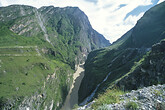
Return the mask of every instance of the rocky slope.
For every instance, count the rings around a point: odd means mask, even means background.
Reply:
[[[75,70],[76,65],[85,60],[88,53],[92,50],[104,47],[110,45],[109,41],[108,41],[100,34],[93,29],[90,24],[87,17],[79,8],[75,7],[69,7],[61,8],[50,6],[46,7],[42,7],[38,9],[34,7],[21,5],[13,5],[5,7],[0,7],[0,91],[0,109],[50,109],[60,109],[65,100],[67,94],[70,88],[72,81],[72,77]]]
[[[165,108],[165,97],[164,99],[165,93],[165,85],[158,85],[156,86],[154,85],[149,87],[144,87],[143,89],[135,90],[137,91],[133,90],[131,92],[121,96],[120,97],[121,100],[124,100],[122,101],[118,104],[112,104],[108,105],[108,107],[106,108],[113,109],[121,110],[130,109],[149,110],[164,110]]]
[[[164,110],[165,108],[165,97],[164,99],[165,93],[165,85],[156,85],[158,86],[152,85],[154,86],[145,87],[141,89],[135,90],[133,90],[129,93],[124,94],[119,96],[120,97],[120,101],[119,103],[109,104],[104,104],[103,106],[99,106],[97,110],[104,110],[102,109],[111,110],[142,110]],[[88,109],[88,110],[92,109],[91,106],[86,106],[77,109],[79,110]],[[95,102],[92,103],[95,104]]]
[[[129,72],[109,85],[108,89],[98,96],[99,97],[92,102],[82,107],[81,108],[81,109],[91,107],[95,109],[98,108],[102,108],[102,109],[106,106],[100,106],[103,104],[110,104],[107,108],[115,109],[119,110],[132,109],[129,107],[136,107],[136,109],[158,109],[157,106],[161,106],[160,110],[164,110],[164,107],[161,107],[162,105],[165,106],[164,95],[164,85],[162,86],[158,85],[157,87],[151,85],[164,84],[165,82],[165,74],[164,76],[165,70],[165,62],[165,40],[160,41],[162,42],[153,45],[151,50],[147,54],[143,56],[140,61],[136,62]],[[132,92],[128,94],[124,95],[121,94],[124,94],[126,90],[126,92],[133,90],[132,91]],[[144,88],[145,89],[140,90],[136,90],[140,88]],[[148,86],[153,86],[151,87],[145,88],[147,87]],[[142,99],[140,98],[138,97],[142,97]]]
[[[97,50],[90,53],[85,64],[85,75],[82,81],[79,91],[79,103],[81,102],[94,91],[98,84],[102,82],[107,75],[111,72],[111,75],[110,75],[105,83],[101,84],[96,93],[95,98],[99,92],[103,92],[107,87],[109,87],[113,86],[116,82],[117,81],[121,79],[128,73],[133,70],[130,68],[134,68],[135,63],[140,61],[140,60],[145,54],[151,50],[152,45],[156,44],[157,43],[161,40],[165,38],[165,20],[164,22],[165,14],[165,2],[164,2],[147,11],[144,15],[137,23],[134,27],[108,48]],[[157,77],[161,78],[160,76],[162,72],[158,75],[159,71],[159,70],[164,71],[165,70],[160,69],[164,63],[159,60],[164,57],[160,55],[159,59],[157,59],[157,62],[162,62],[159,64],[155,64],[157,68],[153,70],[153,66],[144,68],[143,67],[139,69],[139,71],[148,72],[144,77],[138,73],[138,71],[136,75],[138,75],[139,74],[139,80],[136,80],[136,76],[135,75],[133,80],[133,78],[128,81],[125,79],[122,80],[129,83],[123,83],[123,88],[127,87],[131,87],[130,90],[132,89],[136,89],[140,87],[140,85],[146,86],[159,83],[160,79],[156,80]],[[141,82],[142,78],[145,79],[149,79],[153,78],[153,82],[151,81],[147,82],[148,80],[144,81]],[[164,82],[164,77],[162,77],[161,81],[163,84]],[[153,57],[155,57],[159,56],[159,55],[153,55]],[[144,67],[147,66],[148,62],[147,64],[144,64]],[[134,87],[130,85],[135,84]],[[157,66],[161,66],[160,68]],[[152,75],[148,74],[152,73]],[[160,54],[161,52],[157,53]],[[145,69],[147,68],[148,70]]]

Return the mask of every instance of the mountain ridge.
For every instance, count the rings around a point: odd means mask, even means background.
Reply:
[[[156,44],[157,43],[161,40],[165,38],[164,31],[165,23],[163,19],[165,18],[165,12],[164,8],[165,6],[165,2],[162,3],[148,10],[132,29],[125,34],[119,39],[110,46],[100,50],[92,51],[88,56],[87,60],[85,64],[85,75],[82,81],[79,92],[79,103],[80,103],[88,96],[89,96],[96,87],[106,76],[110,71],[111,73],[106,82],[100,86],[94,97],[94,98],[98,96],[98,94],[102,92],[108,87],[111,85],[114,85],[115,81],[123,76],[130,71],[130,67],[131,69],[133,65],[134,67],[134,62],[138,62],[146,53],[147,52],[151,50],[152,45]]]
[[[96,49],[104,47],[110,45],[109,41],[104,38],[103,36],[98,33],[92,28],[88,19],[84,12],[77,8],[73,8],[69,7],[65,8],[47,7],[43,7],[38,9],[34,7],[23,5],[13,5],[5,7],[0,7],[0,74],[0,108],[3,109],[60,109],[64,102],[69,90],[72,83],[74,73],[79,63],[83,62],[90,51]]]

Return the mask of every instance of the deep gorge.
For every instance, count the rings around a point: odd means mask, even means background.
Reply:
[[[164,99],[165,69],[165,20],[165,1],[148,10],[137,22],[135,26],[118,39],[118,40],[111,44],[105,37],[93,29],[85,13],[77,7],[65,7],[63,8],[51,6],[44,6],[39,8],[23,5],[13,5],[2,7],[0,7],[0,109],[33,110],[70,110],[74,108],[77,109],[114,109],[138,109],[149,108],[155,110],[164,110],[165,103]],[[141,101],[148,100],[146,104]]]

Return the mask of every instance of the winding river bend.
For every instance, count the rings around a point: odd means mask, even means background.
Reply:
[[[75,104],[78,104],[78,93],[79,87],[84,76],[84,70],[83,65],[85,64],[81,64],[79,65],[78,66],[77,71],[74,73],[73,78],[73,82],[70,90],[67,96],[64,104],[61,110],[71,110]]]

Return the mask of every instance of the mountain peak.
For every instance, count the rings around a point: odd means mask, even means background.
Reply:
[[[1,7],[0,10],[0,77],[0,88],[5,91],[0,91],[0,108],[9,109],[32,109],[53,108],[60,109],[65,100],[66,96],[69,91],[71,83],[73,78],[73,74],[79,64],[85,61],[88,54],[90,51],[97,49],[110,45],[110,43],[101,35],[92,28],[89,21],[87,16],[77,7],[66,7],[62,8],[51,6],[45,6],[38,9],[34,7],[23,5],[11,5],[13,6]]]

